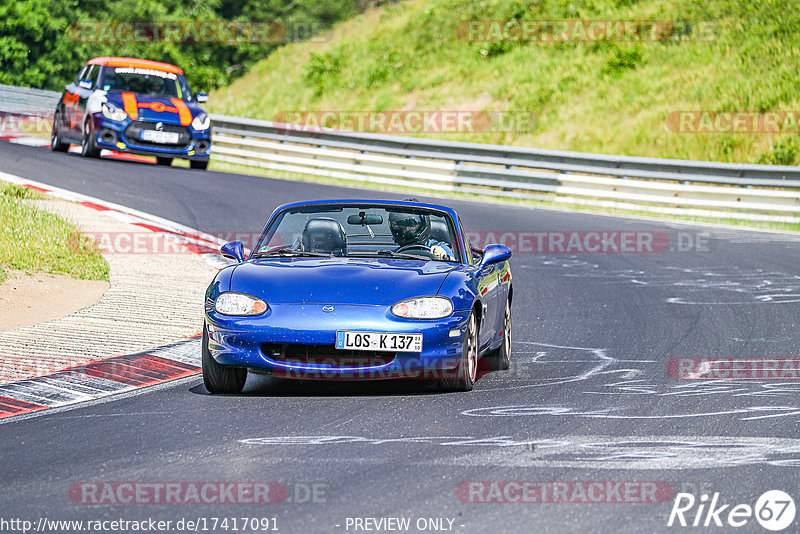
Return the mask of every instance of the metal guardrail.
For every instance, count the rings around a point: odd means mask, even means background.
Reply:
[[[212,114],[214,159],[275,170],[335,178],[360,182],[402,186],[432,191],[454,191],[488,196],[551,201],[576,205],[604,207],[658,213],[764,221],[800,222],[800,167],[706,162],[580,153],[332,130],[319,128],[305,130],[295,125]]]
[[[54,111],[57,102],[60,96],[59,92],[19,87],[0,84],[0,113],[31,115],[37,113]]]
[[[496,197],[554,201],[567,204],[633,210],[642,212],[761,221],[800,222],[800,167],[709,162],[582,153],[323,129],[308,129],[274,122],[213,114],[213,159],[279,171],[334,178],[356,182],[410,187],[421,191],[460,192]],[[60,95],[56,92],[0,85],[0,113],[30,113],[53,110]]]

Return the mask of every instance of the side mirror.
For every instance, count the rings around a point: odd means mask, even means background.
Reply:
[[[483,255],[479,267],[482,268],[488,265],[503,262],[509,259],[512,255],[511,250],[506,246],[499,244],[489,244],[483,251]]]
[[[88,79],[80,79],[78,83],[79,87],[87,89],[91,89],[92,87],[92,81]]]
[[[233,241],[225,244],[220,248],[220,252],[223,257],[229,258],[235,260],[240,263],[245,260],[244,247],[243,243],[240,241]]]
[[[198,92],[196,95],[196,99],[198,103],[204,103],[208,102],[209,98],[208,94],[204,92]]]

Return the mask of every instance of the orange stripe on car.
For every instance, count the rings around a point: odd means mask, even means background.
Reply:
[[[139,115],[138,110],[137,100],[135,94],[131,92],[122,92],[122,98],[124,110],[131,119],[137,120]]]
[[[73,94],[66,90],[63,100],[66,110],[70,110],[68,114],[70,121],[70,128],[74,128],[77,122],[76,118],[79,101],[79,93],[77,92]]]
[[[156,102],[144,103],[139,102],[138,106],[140,109],[145,108],[150,109],[156,112],[167,112],[178,113],[178,109],[174,107],[168,106],[160,102]]]
[[[186,104],[183,100],[176,98],[171,98],[170,100],[175,107],[177,108],[179,116],[180,124],[183,126],[188,126],[193,121],[191,112]]]

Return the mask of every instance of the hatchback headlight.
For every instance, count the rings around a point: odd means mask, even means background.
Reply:
[[[126,119],[127,115],[125,111],[120,109],[113,105],[108,103],[103,103],[101,107],[102,112],[103,116],[111,120],[116,121],[122,121]]]
[[[448,298],[440,296],[430,296],[428,297],[420,297],[404,300],[394,305],[391,310],[394,315],[402,318],[421,319],[437,319],[447,317],[453,313],[453,307],[452,302]]]
[[[256,297],[247,294],[234,292],[226,292],[219,295],[215,302],[215,310],[219,313],[225,315],[246,316],[259,315],[265,312],[268,307],[264,301]]]
[[[209,128],[211,123],[210,118],[206,113],[201,113],[200,115],[196,116],[192,122],[192,126],[195,130],[200,131],[205,130]]]

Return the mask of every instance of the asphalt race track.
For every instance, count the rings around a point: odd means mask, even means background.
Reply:
[[[183,379],[139,393],[0,424],[0,480],[6,489],[0,497],[0,516],[65,520],[275,518],[280,532],[354,532],[376,526],[364,518],[411,518],[408,531],[495,532],[640,532],[701,530],[667,525],[676,493],[718,494],[718,503],[731,505],[718,516],[725,526],[705,529],[716,532],[763,532],[754,516],[738,529],[724,523],[735,504],[753,505],[768,490],[784,490],[797,499],[800,476],[800,383],[789,376],[733,380],[681,379],[674,367],[689,358],[797,358],[800,335],[800,237],[785,235],[450,200],[469,229],[496,232],[634,231],[668,235],[675,250],[649,253],[515,253],[512,262],[515,292],[512,370],[485,374],[471,393],[441,394],[426,383],[296,383],[252,376],[240,396],[208,396],[199,377]],[[211,233],[258,232],[276,205],[295,200],[344,197],[401,198],[405,195],[108,160],[89,160],[36,148],[0,143],[0,170],[144,211]],[[84,504],[75,493],[75,484],[113,482],[207,482],[277,482],[288,488],[286,498],[276,504]],[[496,502],[520,500],[491,481],[541,482],[540,488],[570,488],[555,502]],[[630,494],[605,491],[598,499],[582,498],[575,488],[586,488],[594,481],[604,488],[629,481]],[[690,525],[698,509],[697,504],[685,516]]]

